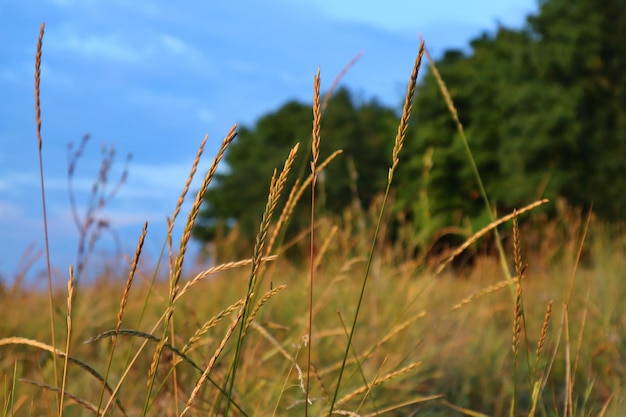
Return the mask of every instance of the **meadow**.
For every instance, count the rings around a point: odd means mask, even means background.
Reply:
[[[202,156],[204,141],[170,219],[170,232],[164,245],[162,269],[141,261],[142,244],[147,228],[139,239],[135,253],[129,256],[126,276],[101,276],[92,283],[77,285],[70,266],[66,285],[56,286],[49,280],[47,292],[21,287],[19,278],[0,290],[0,362],[2,415],[241,416],[297,415],[400,416],[622,416],[626,411],[624,282],[626,235],[623,229],[559,201],[540,200],[496,217],[462,244],[425,257],[415,253],[402,238],[390,239],[388,207],[394,172],[402,160],[402,151],[417,77],[425,50],[422,42],[409,82],[389,167],[377,167],[388,172],[388,186],[368,211],[354,207],[341,218],[321,217],[311,209],[311,226],[296,239],[284,243],[281,231],[289,220],[291,204],[305,198],[313,208],[318,175],[331,160],[318,160],[322,109],[319,71],[314,80],[311,142],[295,147],[268,182],[268,202],[249,258],[235,257],[241,250],[236,229],[216,240],[214,266],[193,266],[194,273],[183,274],[183,265],[195,262],[186,253],[194,221],[222,156],[236,136],[235,126],[225,137],[185,219],[178,218]],[[283,188],[297,151],[311,154],[310,176],[290,190]],[[554,204],[557,216],[533,215],[533,209],[542,204]],[[468,144],[442,79],[441,86],[462,139]],[[43,25],[38,47],[35,88],[37,101]],[[303,254],[304,261],[293,262],[285,253],[289,248]],[[173,236],[173,223],[185,223],[182,236]],[[275,213],[280,198],[288,199],[284,209]],[[495,243],[485,250],[485,239]],[[37,124],[42,125],[37,105]]]

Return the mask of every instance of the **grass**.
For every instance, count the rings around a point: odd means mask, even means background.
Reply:
[[[433,265],[408,255],[406,248],[387,240],[385,207],[409,122],[412,98],[424,48],[422,43],[412,72],[390,164],[387,188],[368,212],[351,208],[342,219],[318,217],[312,209],[310,228],[291,244],[310,252],[307,267],[292,265],[284,256],[281,230],[288,222],[294,204],[309,190],[314,208],[317,174],[339,154],[319,162],[318,157],[323,110],[319,71],[315,78],[310,175],[291,190],[283,189],[299,146],[295,146],[269,181],[267,204],[250,259],[232,259],[185,277],[182,272],[191,231],[204,195],[225,152],[236,136],[236,125],[225,137],[188,214],[178,248],[174,250],[174,225],[200,162],[206,140],[201,143],[188,180],[168,222],[169,232],[163,247],[167,279],[156,279],[162,273],[141,263],[142,246],[150,226],[144,225],[125,282],[108,275],[77,289],[73,269],[69,269],[67,286],[54,286],[49,276],[47,292],[21,288],[17,278],[12,288],[0,291],[0,371],[4,384],[0,394],[3,415],[234,416],[295,415],[558,416],[621,416],[626,410],[624,343],[625,326],[623,273],[626,233],[563,205],[556,219],[531,218],[521,222],[542,200],[497,219]],[[458,270],[449,265],[456,257],[498,227],[499,256],[475,255],[472,264]],[[39,156],[42,161],[38,89],[43,33],[42,25],[36,61],[36,91]],[[216,243],[225,254],[235,238],[231,235]],[[283,212],[273,214],[280,195],[289,196]],[[470,161],[472,152],[458,124]],[[454,118],[455,110],[448,94],[447,100]],[[45,188],[41,171],[45,221]]]

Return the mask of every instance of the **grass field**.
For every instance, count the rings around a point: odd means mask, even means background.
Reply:
[[[307,415],[534,416],[621,416],[625,414],[626,290],[624,282],[626,234],[615,226],[606,226],[590,215],[559,205],[557,217],[549,220],[520,211],[517,215],[504,216],[470,238],[466,247],[452,248],[438,257],[417,257],[400,242],[392,245],[386,237],[385,208],[396,167],[399,163],[418,71],[424,50],[422,45],[413,70],[389,168],[389,185],[369,212],[350,212],[342,219],[318,218],[313,210],[310,227],[294,245],[308,254],[306,262],[291,262],[283,254],[279,230],[289,219],[289,210],[273,213],[281,195],[297,198],[299,192],[282,189],[296,152],[311,152],[311,176],[299,186],[306,199],[326,161],[318,161],[321,102],[318,73],[314,88],[311,149],[295,148],[270,182],[267,206],[249,259],[231,259],[237,245],[236,232],[215,243],[219,249],[218,262],[210,268],[194,266],[198,274],[182,275],[190,232],[203,195],[227,146],[236,136],[234,129],[227,135],[186,220],[183,236],[167,236],[162,271],[141,262],[143,235],[129,263],[127,276],[102,276],[93,283],[77,286],[71,268],[66,286],[40,291],[13,285],[0,291],[0,362],[2,415],[233,416]],[[502,244],[491,251],[467,257],[483,234]],[[176,223],[187,185],[170,219]],[[468,262],[451,262],[463,255]],[[355,223],[366,226],[355,231]]]

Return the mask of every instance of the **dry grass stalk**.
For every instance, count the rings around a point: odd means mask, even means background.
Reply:
[[[168,335],[158,339],[158,340],[154,355],[153,356],[150,367],[149,366],[148,377],[146,383],[149,393],[151,390],[152,386],[154,382],[154,377],[156,376],[156,372],[158,367],[163,350],[169,339]]]
[[[428,401],[430,401],[444,397],[444,394],[437,394],[439,395],[434,395],[423,397],[419,397],[384,408],[378,410],[374,413],[368,414],[362,417],[376,417],[401,408],[411,405]]]
[[[172,216],[171,221],[168,225],[168,235],[172,234],[175,221],[182,207],[183,202],[184,202],[189,189],[196,172],[208,138],[208,134],[206,134],[203,139],[199,147],[196,155],[192,164],[191,170],[187,178],[185,185],[181,194],[178,199]]]
[[[123,294],[121,299],[117,317],[116,331],[120,330],[124,312],[127,302],[132,284],[138,264],[140,255],[142,251],[143,246],[147,232],[148,223],[145,221],[135,252],[126,283]],[[113,344],[115,344],[115,337],[113,340]]]
[[[318,66],[318,71],[314,78],[314,89],[313,112],[313,118],[312,141],[311,149],[312,153],[311,172],[313,174],[312,187],[315,188],[316,178],[317,178],[316,167],[319,157],[320,139],[321,119],[320,88],[321,79],[320,76],[320,69]]]
[[[296,144],[291,150],[286,160],[281,172],[278,177],[275,170],[270,183],[270,187],[268,198],[254,246],[252,260],[252,269],[248,283],[248,287],[246,295],[246,299],[233,325],[223,340],[224,345],[240,319],[242,322],[239,331],[232,368],[232,373],[228,390],[225,414],[228,414],[231,402],[231,395],[234,385],[239,357],[241,350],[250,300],[252,299],[254,289],[256,286],[265,245],[272,217],[277,204],[298,151],[299,144]],[[216,352],[216,356],[223,349],[223,345]],[[203,379],[198,384],[202,385]]]
[[[363,54],[363,50],[358,53],[349,61],[335,78],[331,84],[325,95],[322,103],[321,110],[322,114],[324,113],[328,105],[328,103],[340,81],[343,77],[349,70],[360,58]]]
[[[72,304],[74,289],[74,275],[73,268],[70,264],[69,271],[69,279],[67,285],[68,294],[67,299],[67,315],[66,319],[67,329],[66,344],[65,349],[66,353],[64,363],[61,388],[61,395],[59,409],[59,416],[63,417],[63,411],[65,390],[67,379],[68,363],[72,324]]]
[[[252,271],[249,283],[248,293],[250,293],[256,284],[257,279],[263,253],[272,216],[280,197],[290,171],[296,158],[299,147],[298,142],[291,150],[285,162],[283,169],[277,178],[275,170],[272,177],[268,199],[254,247],[252,261]]]
[[[452,409],[460,412],[465,415],[473,417],[490,417],[489,415],[474,411],[467,408],[461,407],[454,404],[450,403],[444,399],[440,401],[442,402],[441,403],[448,407]]]
[[[397,334],[406,328],[411,324],[420,319],[426,316],[426,311],[421,311],[409,319],[402,323],[396,325],[392,328],[389,331],[380,341],[379,340],[369,352],[372,352],[383,344],[390,340]]]
[[[340,369],[334,393],[329,408],[328,415],[332,415],[338,394],[349,353],[352,346],[352,342],[363,301],[365,290],[370,273],[375,252],[386,206],[389,196],[394,172],[399,163],[399,155],[404,143],[411,114],[411,109],[415,91],[416,82],[424,51],[424,41],[422,41],[412,71],[408,85],[402,114],[394,144],[392,155],[392,166],[389,168],[387,184],[380,208],[373,238],[368,255],[366,267],[354,315],[342,361],[342,365]]]
[[[450,112],[457,127],[458,131],[463,131],[463,127],[458,116],[458,113],[453,101],[440,73],[439,72],[428,50],[425,51],[426,55],[429,62],[430,63],[430,67],[436,79],[438,85],[443,96],[449,111]]]
[[[243,305],[244,301],[245,300],[241,299],[236,302],[220,312],[209,320],[194,333],[194,334],[183,347],[181,350],[183,353],[187,353],[200,339],[206,333],[213,327],[223,318],[231,313]]]
[[[233,332],[244,315],[245,309],[245,303],[239,310],[238,314],[229,327],[226,333],[204,371],[195,386],[188,400],[185,408],[179,417],[184,417],[191,409],[199,392],[214,366],[218,358],[222,352],[227,342],[231,337]]]
[[[310,264],[309,271],[309,297],[308,320],[308,336],[309,342],[307,348],[307,366],[306,381],[305,400],[306,398],[304,416],[308,416],[310,378],[311,358],[311,352],[313,305],[313,286],[315,270],[315,191],[317,179],[317,164],[319,156],[321,119],[320,90],[320,70],[318,66],[318,70],[314,80],[313,118],[312,139],[312,161],[310,164],[312,178],[311,185],[310,246],[310,254],[309,260]]]
[[[518,350],[522,326],[523,305],[522,302],[522,287],[518,279],[516,286],[516,298],[514,311],[513,330],[512,349],[516,360],[518,355]]]
[[[173,274],[175,259],[173,255],[173,242],[172,237],[173,233],[169,232],[169,229],[173,229],[173,223],[172,219],[168,216],[166,216],[166,223],[168,230],[168,232],[166,235],[166,242],[167,250],[169,255],[168,258],[169,276],[172,276]],[[153,285],[155,277],[153,275],[153,279],[151,283],[151,287]]]
[[[311,183],[314,175],[311,173],[304,182],[300,183],[299,178],[295,183],[292,189],[274,229],[267,248],[266,255],[268,255],[274,247],[275,243],[282,228],[283,224],[286,224],[293,213],[293,211],[297,203],[308,188]],[[338,150],[334,152],[320,164],[317,167],[316,171],[318,175],[333,159],[343,152],[342,150]]]
[[[492,285],[488,286],[473,294],[467,297],[455,305],[452,309],[453,311],[457,310],[470,303],[477,299],[504,288],[518,283],[518,278],[515,278],[511,280],[502,281]]]
[[[180,298],[193,286],[197,284],[206,278],[210,276],[226,270],[240,267],[245,266],[251,265],[253,260],[249,259],[225,263],[210,268],[197,274],[194,278],[187,282],[177,295],[175,302]],[[261,258],[261,262],[269,262],[273,261],[277,259],[277,255],[272,255]]]
[[[287,221],[291,213],[286,213],[297,192],[299,188],[300,182],[300,178],[296,179],[294,184],[287,199],[287,201],[274,227],[266,248],[266,256],[268,256],[272,251],[280,233],[282,229],[282,225]]]
[[[286,359],[293,363],[297,366],[295,357],[288,353],[286,349],[281,345],[279,341],[274,338],[267,330],[267,329],[257,322],[252,320],[248,325],[256,330],[271,343],[282,356]],[[301,344],[298,344],[297,348],[301,348]],[[267,358],[267,356],[262,359],[263,360]]]
[[[302,392],[306,394],[306,390],[303,379],[303,373],[296,361],[296,357],[289,354],[282,346],[265,328],[255,321],[251,321],[250,325],[269,341],[273,345],[274,345],[277,351],[295,367],[298,374],[299,384]],[[312,363],[311,369],[319,384],[327,400],[330,397],[316,369]],[[302,343],[297,345],[298,350],[302,347]],[[311,343],[305,343],[308,345]]]
[[[111,394],[113,394],[113,390],[105,381],[103,377],[94,369],[87,364],[73,357],[66,355],[66,353],[51,346],[35,340],[19,337],[11,337],[0,339],[0,346],[11,345],[21,345],[30,346],[50,353],[54,356],[62,358],[68,357],[68,361],[78,366],[86,371],[100,382],[104,384],[107,391]],[[115,400],[116,405],[123,415],[127,414],[118,399]],[[60,388],[53,388],[58,390]]]
[[[246,330],[254,320],[257,314],[260,309],[268,300],[279,292],[287,288],[287,285],[283,284],[266,292],[263,297],[259,300],[251,312],[247,320]]]
[[[516,216],[527,212],[549,201],[548,199],[541,199],[524,207],[518,211],[502,217],[486,226],[478,231],[468,239],[443,261],[437,269],[434,275],[439,275],[443,270],[448,265],[459,255],[479,239],[498,226],[512,219]]]
[[[331,229],[328,235],[324,240],[321,245],[319,250],[315,257],[315,260],[313,264],[313,269],[314,271],[318,269],[321,263],[326,252],[327,252],[331,242],[332,242],[336,235],[338,230],[338,226],[334,225]]]
[[[174,261],[172,246],[172,239],[174,224],[185,200],[187,194],[196,172],[208,138],[208,134],[206,134],[203,139],[199,147],[195,158],[194,159],[190,173],[187,178],[185,185],[177,201],[172,217],[167,219],[167,243],[168,247],[170,275],[173,275]]]
[[[537,346],[536,353],[536,361],[538,362],[540,356],[543,350],[545,342],[547,336],[548,328],[551,316],[553,302],[551,299],[548,303],[544,317],[540,335]]]
[[[405,98],[402,115],[400,120],[392,154],[392,165],[389,171],[388,178],[388,182],[392,183],[393,174],[399,163],[399,155],[404,143],[411,113],[413,99],[418,75],[425,49],[425,44],[423,39],[420,44],[419,51],[412,71]]]
[[[380,385],[390,380],[409,372],[418,367],[422,364],[422,361],[416,361],[405,367],[399,370],[386,375],[380,379],[375,381],[372,387]],[[336,401],[336,405],[340,405],[347,402],[357,396],[367,391],[367,390],[371,388],[365,385],[344,396],[344,397]]]
[[[213,178],[220,162],[224,155],[226,150],[237,134],[236,129],[238,124],[235,124],[224,138],[209,170],[205,176],[203,183],[197,193],[182,234],[180,245],[179,253],[176,259],[172,273],[170,275],[170,283],[169,304],[164,314],[163,335],[158,343],[154,353],[148,376],[148,394],[146,398],[149,398],[152,388],[156,371],[164,345],[167,340],[166,335],[169,329],[175,303],[179,290],[179,283],[187,247],[196,218],[199,213],[202,202],[209,185]],[[147,403],[146,403],[143,410],[146,411]]]
[[[37,127],[38,147],[40,153],[42,149],[41,124],[41,115],[40,96],[41,66],[42,48],[42,44],[45,28],[45,23],[41,23],[36,52],[35,67],[35,99],[36,121]]]
[[[379,376],[386,364],[387,364],[388,356],[386,355],[381,364],[378,368],[371,383],[369,384],[365,381],[365,385],[368,387],[359,404],[355,412],[359,412],[366,400],[370,396],[372,388],[376,385],[376,381],[378,381]],[[372,398],[372,402],[375,410],[377,408],[375,401]],[[364,379],[366,377],[363,375]]]
[[[220,162],[224,155],[226,150],[235,138],[237,134],[236,129],[238,124],[234,124],[223,140],[219,150],[213,161],[212,165],[207,173],[201,186],[197,193],[184,228],[180,243],[179,253],[176,261],[170,283],[170,300],[175,300],[178,289],[178,283],[182,271],[182,267],[188,242],[191,236],[191,232],[200,209],[200,207],[209,185],[213,178]]]
[[[132,155],[127,155],[126,164],[119,178],[109,192],[109,177],[115,161],[116,152],[114,147],[103,146],[101,150],[101,160],[98,174],[93,184],[83,214],[79,213],[79,209],[76,197],[74,182],[74,178],[78,163],[83,154],[90,139],[89,134],[84,136],[75,150],[72,142],[68,144],[68,191],[72,216],[78,232],[77,254],[75,264],[75,280],[78,284],[87,266],[89,257],[94,251],[95,246],[102,236],[103,231],[111,229],[110,222],[100,214],[108,204],[112,201],[128,178],[128,166]],[[120,254],[119,242],[116,242],[116,250]]]
[[[522,281],[525,268],[522,262],[521,249],[519,229],[518,219],[516,210],[514,210],[513,215],[513,239],[514,261],[517,278]]]

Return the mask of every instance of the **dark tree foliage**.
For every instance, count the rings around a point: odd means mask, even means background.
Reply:
[[[539,3],[539,14],[528,17],[525,27],[518,31],[500,26],[494,34],[483,34],[470,42],[471,51],[447,51],[436,63],[453,99],[491,203],[503,214],[544,196],[553,200],[562,197],[574,206],[587,207],[593,204],[595,213],[608,220],[623,220],[626,212],[626,40],[626,2],[621,0],[545,0]],[[475,230],[488,222],[488,217],[460,137],[432,72],[428,71],[418,88],[409,132],[394,181],[394,212],[413,223],[418,246],[428,245],[441,230]],[[226,155],[228,170],[219,174],[214,185],[207,194],[196,236],[205,240],[210,239],[216,225],[238,224],[244,236],[251,237],[256,233],[265,202],[272,170],[282,165],[290,147],[298,140],[303,145],[294,172],[301,178],[307,176],[312,117],[310,105],[290,102],[274,113],[261,118],[254,127],[241,129],[239,138]],[[338,214],[356,199],[364,206],[368,206],[376,194],[384,190],[397,123],[397,113],[374,102],[358,102],[345,90],[340,90],[331,100],[322,122],[322,159],[338,148],[345,153],[330,165],[319,187],[321,202],[317,212]],[[295,214],[292,230],[300,230],[307,224],[310,209],[303,203]],[[358,173],[356,197],[348,166],[352,159]]]
[[[195,236],[203,240],[211,240],[216,227],[230,227],[236,223],[242,235],[247,238],[253,238],[257,232],[266,201],[272,172],[276,168],[281,169],[291,147],[300,142],[301,147],[283,197],[283,203],[296,178],[305,179],[310,173],[309,165],[312,122],[312,109],[310,104],[289,102],[274,113],[264,116],[251,128],[242,128],[236,141],[231,146],[225,156],[228,171],[218,173],[205,198],[205,203],[199,217],[200,221],[195,230]],[[393,110],[383,107],[375,101],[357,102],[346,89],[339,89],[331,98],[322,119],[320,162],[340,148],[344,152],[326,168],[324,175],[318,179],[318,213],[339,214],[356,200],[365,208],[384,187],[392,149],[397,119]],[[289,228],[292,234],[303,230],[310,218],[310,192],[297,207]],[[353,162],[358,177],[354,180],[350,167]],[[277,213],[282,209],[280,204]]]
[[[626,212],[626,133],[625,93],[626,47],[626,2],[614,0],[600,2],[589,0],[552,0],[540,2],[540,14],[528,18],[526,27],[518,31],[500,27],[494,35],[484,34],[471,42],[471,53],[448,51],[436,64],[452,96],[490,200],[501,212],[525,205],[540,197],[565,197],[571,204],[584,207],[594,204],[594,212],[605,219],[621,220]],[[398,178],[398,210],[409,212],[418,231],[449,226],[461,226],[464,219],[475,221],[474,229],[487,223],[485,208],[455,125],[445,104],[434,76],[429,72],[419,88],[414,110],[415,122],[406,146],[411,159],[400,167]]]

